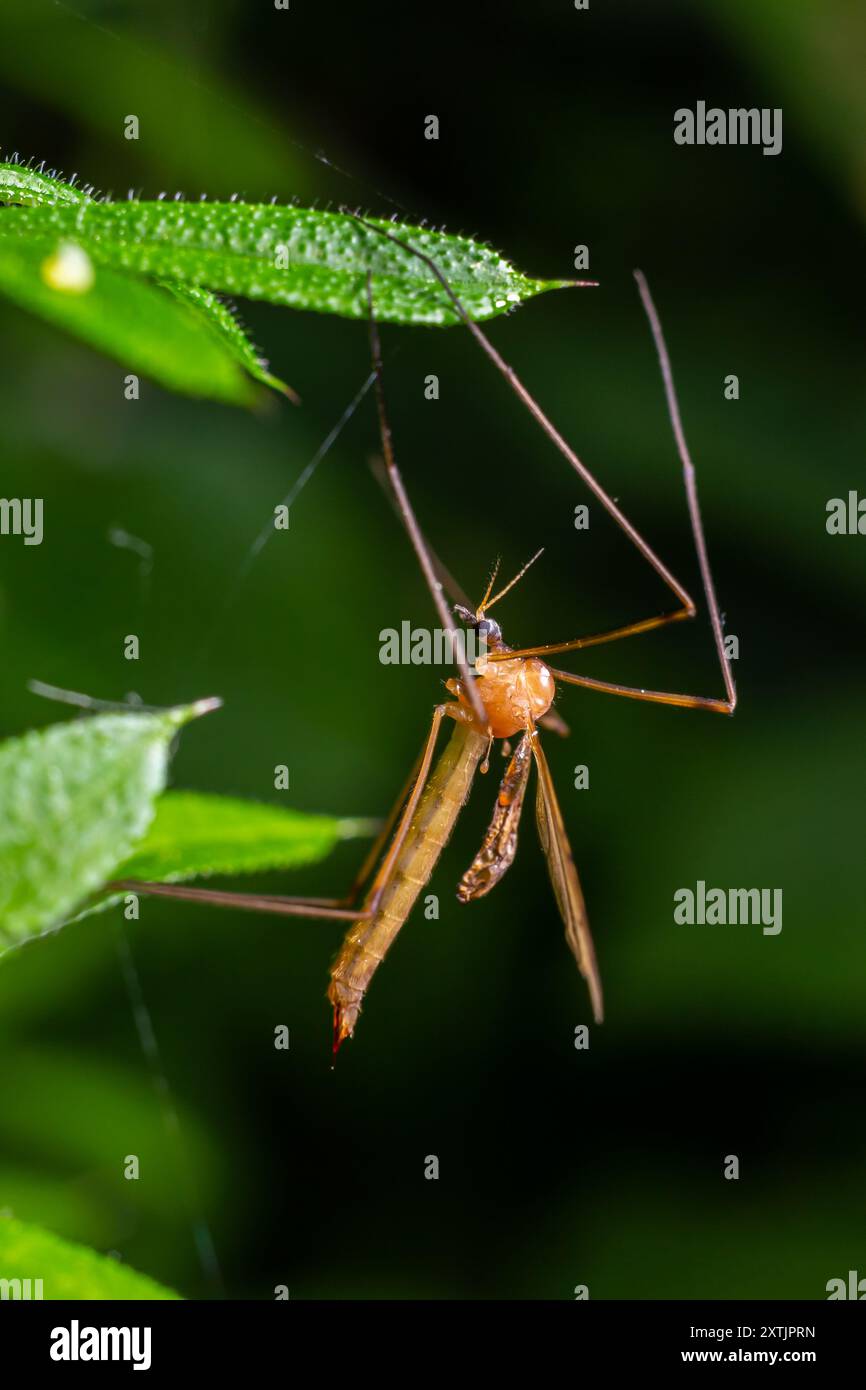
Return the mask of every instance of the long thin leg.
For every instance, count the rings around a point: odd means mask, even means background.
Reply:
[[[582,649],[604,643],[616,641],[629,636],[656,629],[671,622],[692,618],[695,614],[683,608],[658,617],[642,620],[622,627],[561,643],[553,643],[499,652],[491,652],[487,654],[487,660],[505,660],[521,657],[540,655],[550,655],[562,652]]]
[[[353,921],[367,914],[363,911],[346,909],[332,904],[327,900],[316,900],[195,888],[177,884],[167,884],[132,879],[109,882],[105,887],[110,891],[120,891],[201,903],[213,906],[272,913],[314,919]]]
[[[725,686],[727,712],[733,713],[736,707],[737,695],[729,660],[725,652],[721,616],[710,566],[698,499],[695,471],[684,433],[670,361],[659,317],[643,273],[637,269],[634,274],[653,337],[663,380],[669,416],[682,465],[691,525],[717,652]]]
[[[555,680],[611,694],[620,695],[639,700],[688,708],[699,708],[721,713],[732,714],[734,709],[728,700],[710,698],[678,693],[649,690],[598,680],[550,667]]]
[[[640,271],[635,271],[635,276],[654,339],[664,384],[668,411],[683,469],[691,525],[717,652],[727,695],[723,700],[669,692],[650,691],[592,679],[554,670],[555,677],[568,683],[636,699],[690,708],[701,708],[732,715],[737,705],[737,695],[729,661],[725,652],[721,618],[710,567],[697,494],[695,471],[685,437],[668,353],[659,318],[645,278]],[[628,634],[626,629],[558,647],[529,649],[534,651],[574,649]],[[631,631],[647,630],[647,624],[632,625]],[[527,655],[525,648],[519,655]]]
[[[474,611],[474,604],[441,560],[422,531],[422,538],[438,583],[454,602],[461,605],[470,611]],[[368,460],[372,474],[383,490],[402,525],[403,519],[398,498],[395,496],[391,479],[383,460],[378,454]]]
[[[443,586],[436,573],[434,563],[426,545],[407,494],[396,460],[385,405],[380,338],[374,312],[371,275],[368,273],[369,332],[373,369],[376,375],[376,393],[382,449],[388,476],[400,516],[416,554],[440,621],[443,632],[453,628],[453,619],[443,597]],[[466,691],[481,728],[487,727],[487,715],[472,678],[468,664],[458,647],[455,656]]]

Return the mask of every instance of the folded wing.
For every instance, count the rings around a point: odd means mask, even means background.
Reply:
[[[540,840],[545,854],[556,899],[565,927],[566,940],[588,985],[595,1022],[602,1022],[603,1004],[601,984],[583,896],[548,764],[538,736],[535,732],[530,738],[538,772],[536,816]]]

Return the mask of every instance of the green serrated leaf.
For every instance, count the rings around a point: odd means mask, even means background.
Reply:
[[[369,228],[348,214],[276,205],[131,201],[120,203],[86,201],[72,207],[53,203],[0,209],[0,237],[48,243],[73,242],[86,250],[94,265],[298,308],[364,319],[368,316],[367,273],[371,273],[375,310],[380,321],[446,326],[459,322],[458,313],[431,271],[416,255],[377,233],[375,227],[394,234],[435,260],[475,320],[491,318],[540,293],[567,286],[571,281],[528,279],[493,249],[469,238],[372,218]]]
[[[235,798],[171,790],[160,797],[152,825],[130,857],[113,874],[113,878],[161,881],[181,881],[202,875],[231,874],[287,868],[313,863],[327,856],[339,840],[373,834],[377,823],[368,820],[338,819]]]
[[[185,723],[214,707],[214,702],[206,701],[158,713],[117,713],[99,715],[52,726],[5,742],[0,748],[0,949],[61,922],[88,894],[100,887],[118,863],[128,856],[153,819],[155,799],[164,788],[172,739]]]
[[[86,1247],[64,1240],[49,1232],[11,1218],[0,1218],[0,1278],[3,1297],[16,1298],[24,1296],[24,1287],[15,1281],[30,1281],[28,1297],[40,1297],[47,1300],[176,1300],[180,1295],[113,1259],[103,1256]],[[34,1283],[41,1280],[40,1293],[34,1293]]]

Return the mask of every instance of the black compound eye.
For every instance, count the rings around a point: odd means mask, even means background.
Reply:
[[[501,630],[497,621],[484,618],[478,623],[478,631],[480,636],[488,640],[499,640],[501,637]]]

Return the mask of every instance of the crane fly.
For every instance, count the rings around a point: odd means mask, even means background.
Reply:
[[[491,599],[493,580],[476,611],[458,604],[459,616],[478,631],[487,653],[472,686],[484,710],[479,721],[469,689],[461,678],[445,683],[454,700],[436,706],[418,771],[388,858],[365,902],[366,915],[350,928],[332,968],[328,996],[334,1008],[334,1050],[352,1034],[371,979],[409,915],[419,894],[429,881],[465,803],[479,767],[485,770],[492,740],[521,736],[503,776],[488,830],[479,851],[461,879],[456,895],[462,904],[487,894],[504,875],[515,855],[519,821],[533,758],[538,772],[537,824],[569,945],[588,984],[596,1021],[602,1021],[601,987],[581,889],[537,725],[549,712],[555,695],[555,681],[549,668],[537,656],[511,658],[497,622],[485,615],[527,569]],[[456,725],[435,767],[431,763],[442,722],[450,718]],[[492,655],[506,659],[491,664]]]
[[[487,770],[492,743],[502,740],[508,759],[484,842],[458,884],[457,899],[463,904],[486,895],[501,879],[515,857],[520,818],[533,762],[537,773],[536,822],[567,941],[588,987],[594,1020],[603,1018],[602,988],[584,900],[539,729],[568,734],[567,727],[553,707],[558,682],[644,701],[732,714],[736,706],[736,691],[727,655],[698,503],[695,472],[685,439],[663,332],[644,276],[634,272],[659,359],[670,420],[682,465],[691,528],[725,690],[723,699],[619,685],[552,666],[549,657],[617,640],[696,616],[694,601],[556,429],[517,376],[470,317],[438,266],[424,253],[390,233],[376,229],[417,256],[439,282],[479,344],[552,441],[678,600],[678,608],[614,629],[561,642],[510,649],[490,611],[513,587],[539,555],[494,595],[496,569],[481,602],[474,608],[438,559],[421,532],[398,467],[385,408],[381,351],[369,277],[370,337],[383,458],[382,479],[414,549],[443,629],[453,622],[443,594],[449,590],[458,616],[481,640],[485,659],[472,670],[458,650],[459,676],[445,682],[451,699],[436,705],[422,753],[348,895],[341,899],[295,898],[128,880],[111,884],[110,888],[214,905],[350,923],[331,970],[328,996],[333,1008],[334,1053],[353,1033],[371,981],[432,875],[466,801],[476,774]],[[450,738],[434,763],[436,747],[444,720],[453,721]]]

